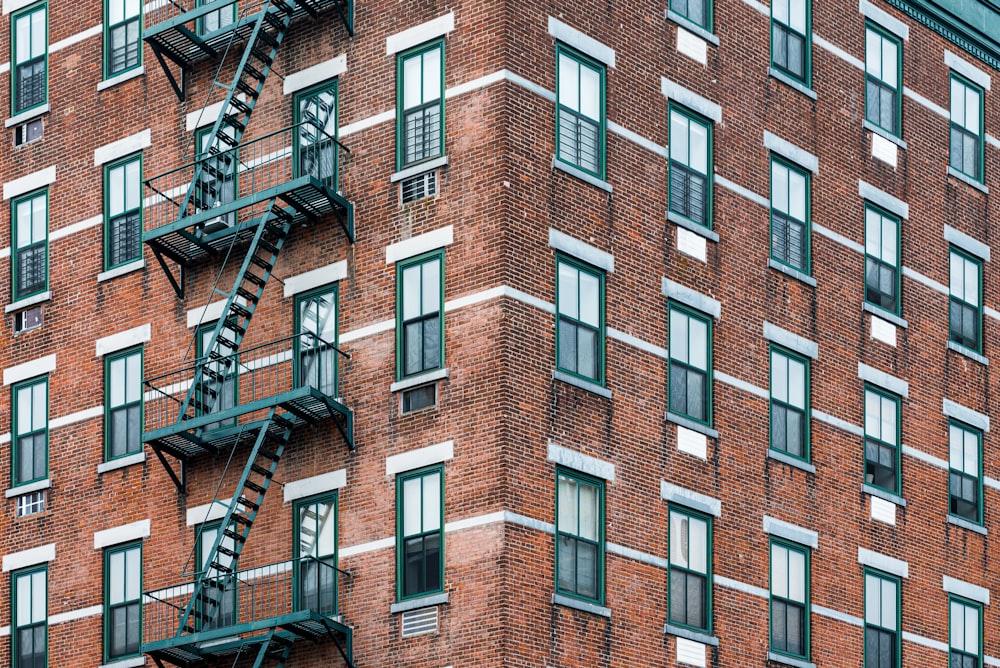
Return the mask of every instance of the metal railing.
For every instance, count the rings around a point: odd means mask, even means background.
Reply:
[[[172,20],[188,12],[194,12],[185,23],[194,22],[208,14],[221,11],[227,16],[231,13],[235,15],[235,21],[230,24],[223,24],[220,20],[217,30],[221,31],[233,29],[241,17],[257,13],[265,4],[264,0],[251,0],[244,2],[228,2],[220,1],[201,3],[196,0],[154,0],[146,4],[145,15],[145,23],[151,30],[156,28],[159,24]],[[211,33],[211,28],[216,28],[214,24],[203,25],[201,21],[197,25],[186,27],[198,36]],[[235,6],[236,10],[230,9]]]

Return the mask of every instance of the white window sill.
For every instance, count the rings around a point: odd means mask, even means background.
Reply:
[[[99,668],[137,668],[146,665],[146,658],[143,654],[143,656],[132,657],[110,662],[99,666]]]
[[[900,496],[894,493],[887,491],[866,483],[862,487],[863,492],[872,496],[877,497],[901,507],[906,507],[906,501]]]
[[[666,11],[666,18],[706,41],[718,47],[720,43],[718,36],[698,25],[686,18],[672,11],[668,8]]]
[[[557,605],[598,615],[610,619],[611,617],[611,612],[610,608],[593,603],[591,603],[560,594],[553,594],[552,605]]]
[[[863,311],[867,312],[874,316],[882,319],[892,324],[905,329],[908,328],[908,322],[904,319],[881,308],[867,302],[863,302]]]
[[[146,264],[144,258],[139,260],[99,273],[97,277],[97,281],[102,282],[128,274],[145,268]]]
[[[611,391],[595,382],[590,381],[559,370],[553,370],[553,379],[587,391],[608,399],[612,399],[612,393]]]
[[[955,169],[949,165],[947,171],[948,175],[967,184],[972,187],[988,195],[989,193],[989,188],[984,183],[980,182],[969,176]]]
[[[569,164],[562,161],[555,157],[553,157],[552,165],[554,169],[560,170],[598,188],[612,194],[613,189],[610,183]]]
[[[41,106],[11,117],[5,121],[5,127],[10,128],[50,112],[50,105],[47,103]]]
[[[711,229],[690,221],[675,213],[668,210],[667,215],[668,220],[676,225],[714,242],[719,242],[719,235]]]
[[[863,127],[871,132],[880,136],[890,142],[897,145],[900,149],[907,150],[907,143],[902,139],[892,134],[886,130],[874,124],[867,120],[863,121]]]
[[[394,614],[402,613],[412,610],[442,605],[448,603],[448,593],[446,592],[398,602],[390,605],[390,612]]]
[[[695,420],[689,418],[672,412],[667,412],[665,419],[670,422],[712,438],[719,439],[719,432],[712,428]]]
[[[785,665],[792,666],[796,668],[816,668],[816,664],[805,660],[783,655],[768,651],[767,660]]]
[[[395,183],[436,169],[440,167],[448,165],[448,156],[442,156],[437,158],[408,167],[394,173],[390,177],[390,182]]]
[[[948,524],[949,524],[964,528],[979,534],[986,536],[988,534],[986,527],[975,523],[960,517],[948,514],[947,518]]]
[[[989,360],[984,356],[966,347],[949,340],[948,343],[948,348],[953,351],[980,363],[987,366],[989,365]]]
[[[98,474],[101,474],[139,464],[146,462],[146,453],[143,451],[133,454],[114,459],[98,464],[97,469]]]
[[[769,67],[768,72],[769,76],[785,84],[813,100],[817,100],[817,96],[816,92],[801,82],[796,80],[788,75],[773,67]]]
[[[680,637],[696,642],[716,647],[720,645],[718,638],[705,633],[692,630],[677,626],[667,623],[664,629],[664,634]]]
[[[47,477],[46,479],[26,484],[11,488],[5,491],[5,495],[8,499],[39,491],[45,490],[51,488],[51,480]]]
[[[774,450],[769,448],[767,454],[769,458],[810,473],[815,474],[816,470],[815,466],[810,463],[783,452]]]
[[[817,283],[815,279],[802,271],[789,266],[777,261],[769,257],[768,264],[769,267],[785,274],[812,287],[816,287]]]
[[[145,72],[144,65],[140,65],[123,73],[107,79],[97,84],[97,91],[102,91],[138,77],[143,76]]]
[[[434,382],[449,377],[449,368],[440,368],[417,376],[411,377],[392,383],[390,387],[390,392],[394,393]]]
[[[51,291],[45,291],[45,292],[20,300],[10,304],[5,307],[5,313],[9,314],[50,300],[51,298]]]

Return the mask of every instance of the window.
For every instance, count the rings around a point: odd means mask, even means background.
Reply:
[[[897,38],[869,23],[866,27],[866,120],[878,127],[896,136],[900,136],[901,96],[901,41]]]
[[[711,425],[711,320],[707,317],[671,303],[669,307],[670,360],[669,373],[669,411]]]
[[[199,17],[196,23],[196,29],[198,36],[203,36],[221,30],[230,26],[236,22],[236,3],[224,7],[206,12]],[[214,0],[197,0],[196,7],[212,4]]]
[[[12,16],[12,44],[14,68],[12,99],[12,114],[18,114],[43,105],[47,100],[47,18],[46,3],[41,3]]]
[[[802,658],[808,658],[809,618],[809,594],[808,590],[809,568],[809,553],[807,549],[797,545],[772,540],[770,545],[771,555],[770,603],[771,611],[771,651]]]
[[[400,379],[442,367],[444,355],[443,346],[443,252],[436,251],[397,264],[397,378]]]
[[[140,155],[136,155],[105,167],[106,202],[105,207],[105,268],[110,269],[141,259],[142,215],[142,160]]]
[[[15,252],[13,265],[13,299],[16,301],[46,291],[48,283],[48,222],[47,211],[48,195],[47,191],[41,191],[12,201],[13,232]]]
[[[670,0],[669,5],[670,11],[709,31],[712,30],[711,0]]]
[[[865,246],[866,250],[865,265],[865,301],[896,315],[900,314],[900,289],[899,254],[900,220],[872,206],[867,204],[865,211]]]
[[[296,503],[294,511],[296,539],[295,568],[297,610],[311,610],[320,614],[333,615],[337,613],[337,498],[335,494],[321,498],[304,500]]]
[[[13,414],[15,441],[13,452],[13,485],[20,485],[44,479],[48,472],[48,377],[43,377],[15,385],[13,389]]]
[[[295,119],[297,139],[296,145],[297,155],[295,162],[296,176],[310,175],[334,189],[337,184],[338,148],[335,140],[338,132],[337,109],[337,81],[333,80],[295,96]]]
[[[212,548],[222,529],[222,522],[203,523],[199,528],[196,543],[196,558],[199,569],[199,577],[203,574],[207,584],[201,589],[196,608],[198,615],[194,616],[197,628],[202,631],[231,626],[236,622],[238,587],[237,573],[238,567],[235,559],[229,554],[219,551],[214,555],[215,562],[227,570],[222,570],[210,565],[210,560]],[[219,545],[230,552],[235,552],[235,540],[228,535],[224,535]]]
[[[771,257],[777,261],[806,273],[810,273],[810,237],[809,214],[810,179],[808,174],[772,156],[771,165]]]
[[[141,622],[142,566],[142,548],[140,542],[105,550],[105,608],[104,612],[105,636],[105,660],[111,660],[140,655]]]
[[[865,483],[872,485],[896,494],[900,493],[899,476],[900,401],[899,397],[870,387],[865,387]]]
[[[980,668],[982,655],[981,651],[982,623],[981,606],[964,600],[952,597],[949,601],[949,668]]]
[[[225,205],[235,201],[237,194],[237,167],[238,149],[229,147],[226,143],[219,140],[213,135],[210,126],[198,130],[195,136],[198,152],[196,159],[201,161],[202,167],[198,174],[198,182],[195,187],[194,204],[198,212]],[[235,225],[237,212],[232,211],[203,222],[203,230],[207,233],[220,231]],[[232,126],[227,126],[224,131],[232,138],[235,134]],[[219,149],[218,153],[212,154],[213,147]]]
[[[224,358],[214,361],[208,358],[216,322],[199,326],[196,336],[198,362],[203,365],[203,371],[195,398],[201,407],[196,412],[201,415],[217,413],[236,407],[238,392],[238,359],[231,348],[217,343],[215,349]],[[236,418],[232,417],[207,425],[206,430],[236,425]],[[223,380],[217,380],[221,375]]]
[[[397,476],[397,578],[398,596],[399,600],[443,591],[444,566],[443,503],[444,496],[443,481],[443,467],[439,465]]]
[[[423,161],[444,155],[444,41],[440,40],[402,54],[398,57],[397,72],[397,169]]]
[[[143,411],[142,390],[143,358],[142,349],[136,349],[105,358],[105,381],[107,389],[106,433],[107,459],[113,459],[142,451]]]
[[[965,425],[953,421],[949,425],[949,466],[950,514],[977,524],[982,523],[981,493],[982,489],[981,444],[981,432]]]
[[[298,335],[295,342],[295,348],[297,357],[296,376],[296,387],[309,386],[319,390],[330,397],[338,397],[337,306],[338,287],[330,286],[296,297],[296,331]]]
[[[811,36],[810,0],[776,0],[772,5],[772,41],[771,45],[773,66],[780,71],[805,84],[810,86]]]
[[[561,45],[557,45],[557,153],[558,159],[603,179],[605,168],[604,152],[605,142],[604,95],[605,67]]]
[[[13,621],[14,630],[12,640],[13,668],[45,668],[47,664],[47,567],[38,568],[15,572],[12,577]]]
[[[560,256],[557,262],[557,366],[560,370],[603,384],[604,328],[604,272]]]
[[[900,600],[899,579],[874,571],[865,571],[865,668],[898,668],[900,664],[900,645],[899,620]]]
[[[980,300],[982,269],[981,262],[952,248],[950,254],[949,336],[951,341],[977,352],[981,351],[981,304]]]
[[[141,63],[141,0],[107,0],[105,11],[105,78],[109,78],[136,67]]]
[[[950,166],[957,171],[978,181],[983,181],[983,93],[981,89],[953,73],[951,77],[950,142]]]
[[[770,407],[771,435],[771,448],[805,460],[809,460],[809,367],[808,360],[776,347],[771,347]]]
[[[671,507],[669,514],[669,618],[671,623],[709,633],[711,628],[711,518],[685,509]]]
[[[712,178],[711,149],[712,125],[699,117],[671,105],[669,147],[670,151],[669,206],[670,211],[694,223],[710,228],[712,224],[711,215],[711,198]]]
[[[590,600],[602,604],[604,596],[604,487],[603,482],[585,475],[560,469],[557,474],[556,523],[556,553],[557,589],[559,593]]]

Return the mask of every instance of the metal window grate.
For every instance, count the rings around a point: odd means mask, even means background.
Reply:
[[[17,65],[17,76],[15,110],[17,112],[42,104],[45,100],[46,82],[45,57]]]
[[[432,197],[437,195],[437,170],[432,170],[421,174],[401,181],[401,199],[402,203],[409,203],[423,198]]]
[[[434,633],[438,631],[438,607],[436,606],[404,612],[402,616],[402,637],[406,638],[429,633]]]
[[[47,267],[46,266],[46,251],[45,242],[41,242],[17,250],[18,257],[17,294],[19,298],[45,289]]]
[[[137,211],[114,218],[110,222],[110,237],[109,262],[111,266],[117,266],[141,257],[141,237],[140,213]]]
[[[24,495],[17,498],[16,517],[22,517],[43,512],[46,506],[46,492],[43,490]]]

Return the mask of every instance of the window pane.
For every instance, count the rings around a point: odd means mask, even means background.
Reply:
[[[118,358],[110,362],[109,367],[109,373],[110,389],[109,396],[111,407],[121,406],[125,401],[125,358]]]
[[[787,25],[788,23],[788,4],[789,0],[775,0],[772,5],[773,18]]]
[[[403,530],[404,536],[410,536],[421,532],[421,482],[420,478],[408,478],[403,483],[403,508],[404,512],[403,523]]]
[[[32,429],[39,429],[43,428],[47,422],[46,416],[47,412],[47,383],[42,382],[32,386]]]
[[[865,622],[871,624],[879,624],[881,612],[881,594],[880,579],[870,574],[865,576]]]
[[[973,436],[967,432],[965,436],[965,442],[962,470],[967,474],[978,477],[979,473],[979,461],[978,444]]]
[[[776,545],[772,545],[771,554],[772,558],[771,569],[771,580],[772,594],[779,597],[784,598],[788,598],[788,550],[782,546]]]
[[[669,353],[671,358],[684,362],[688,362],[688,317],[684,314],[675,310],[670,310],[670,346]]]
[[[15,21],[16,63],[21,63],[30,59],[30,15],[19,16]]]
[[[434,48],[424,53],[423,58],[423,102],[428,102],[439,99],[441,95],[441,48]]]
[[[886,397],[881,397],[881,440],[896,446],[897,438],[897,431],[896,402]]]
[[[412,319],[420,315],[420,298],[421,294],[420,269],[420,265],[406,267],[403,272],[403,319],[408,320]]]
[[[806,30],[806,0],[790,0],[790,18],[789,25],[800,33],[804,34]]]
[[[420,105],[422,101],[421,96],[421,59],[418,57],[410,57],[403,61],[403,79],[404,83],[403,100],[404,109],[409,109]]]
[[[772,206],[779,211],[784,213],[788,213],[788,174],[789,170],[779,163],[772,161]]]
[[[771,392],[772,398],[780,401],[787,402],[788,396],[788,359],[783,355],[772,351],[771,356]]]
[[[803,553],[793,550],[788,550],[789,566],[789,594],[788,598],[801,603],[805,603],[805,557]]]
[[[45,10],[42,9],[31,13],[31,54],[34,59],[44,54],[46,41]]]
[[[688,553],[689,549],[689,537],[688,526],[689,518],[684,514],[672,511],[670,514],[670,552],[669,556],[671,564],[685,568],[689,567]]]
[[[597,277],[586,272],[579,272],[580,306],[580,320],[596,328],[599,324],[600,281]]]
[[[109,187],[108,197],[109,203],[109,215],[113,217],[121,214],[125,208],[124,183],[124,167],[116,167],[108,171]]]
[[[126,360],[126,394],[125,399],[129,402],[136,402],[141,400],[141,384],[142,376],[141,363],[142,359],[141,354],[132,354]]]
[[[425,263],[421,265],[422,273],[422,297],[421,314],[427,314],[439,311],[440,293],[440,263],[436,259]]]
[[[560,54],[559,61],[559,79],[558,83],[559,91],[559,103],[575,111],[579,111],[579,89],[580,65],[573,59],[564,54]]]
[[[576,534],[578,530],[577,509],[578,505],[577,492],[577,484],[575,480],[564,476],[558,476],[558,495],[557,499],[558,509],[558,524],[557,529],[561,532],[566,532]]]
[[[580,501],[579,505],[580,511],[580,519],[579,535],[583,538],[593,541],[598,541],[598,536],[599,502],[598,497],[597,488],[591,485],[585,484],[579,484]]]
[[[698,123],[690,123],[690,159],[689,166],[703,174],[707,174],[708,136],[708,132],[706,127]]]
[[[125,599],[125,554],[119,551],[111,554],[109,560],[109,574],[110,578],[109,589],[109,597],[111,605],[122,603]]]
[[[140,172],[139,174],[140,163],[137,159],[125,165],[126,193],[125,204],[128,210],[134,210],[140,207]]]
[[[601,121],[600,106],[600,75],[598,71],[585,66],[580,66],[580,112],[584,115],[596,121]]]
[[[789,403],[798,408],[805,408],[805,365],[797,360],[788,359],[789,371]]]
[[[689,120],[683,115],[673,111],[670,115],[670,124],[669,145],[671,158],[686,165],[689,164],[688,130]]]
[[[559,275],[558,279],[559,283],[558,306],[559,313],[574,319],[579,319],[578,300],[579,291],[578,282],[579,271],[570,265],[563,263],[559,263],[558,267]]]
[[[802,221],[806,221],[806,180],[804,176],[797,172],[789,171],[789,214],[798,220]]]
[[[964,281],[964,293],[963,298],[971,304],[979,306],[979,273],[977,264],[969,261],[964,261],[964,268],[965,272]]]
[[[980,106],[979,93],[967,87],[965,99],[965,118],[964,127],[972,133],[977,135],[980,134]]]
[[[689,521],[690,537],[689,548],[691,569],[698,572],[707,574],[707,522],[696,518],[691,518]]]
[[[434,473],[422,477],[423,485],[423,531],[433,531],[440,528],[441,501],[441,485],[439,473]]]
[[[882,39],[882,73],[881,77],[883,81],[894,88],[897,88],[897,45],[892,41],[888,39]]]
[[[979,609],[973,606],[963,606],[965,609],[965,629],[964,650],[970,654],[979,655]]]
[[[31,575],[32,602],[31,603],[32,610],[31,623],[39,623],[44,621],[46,617],[46,571],[37,571]]]
[[[951,647],[961,650],[964,646],[965,628],[964,629],[965,619],[963,612],[964,606],[955,601],[950,601],[950,643]]]
[[[896,582],[889,580],[881,579],[881,626],[890,630],[896,631],[896,604],[897,600],[896,589]]]
[[[881,52],[879,48],[880,37],[874,30],[866,29],[866,71],[876,77],[881,78],[881,73],[880,58]]]
[[[707,335],[708,328],[705,322],[695,318],[689,319],[690,327],[690,355],[689,362],[691,365],[703,370],[707,370],[708,366],[707,358],[708,350],[707,345],[708,333]]]
[[[31,575],[25,575],[23,576],[18,576],[16,582],[16,613],[17,617],[16,622],[17,626],[22,626],[31,623]]]

